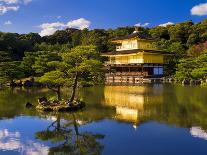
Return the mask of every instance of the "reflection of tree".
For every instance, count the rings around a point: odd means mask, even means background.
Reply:
[[[79,128],[78,130],[79,125],[76,118],[75,114],[70,114],[72,115],[72,119],[73,120],[62,123],[60,115],[57,115],[57,117],[56,121],[52,122],[50,126],[44,131],[38,132],[36,133],[36,137],[44,141],[49,141],[58,145],[49,149],[49,154],[57,154],[61,153],[66,154],[64,153],[75,154],[101,154],[103,147],[98,140],[103,139],[105,135],[93,134],[89,132],[79,132]]]

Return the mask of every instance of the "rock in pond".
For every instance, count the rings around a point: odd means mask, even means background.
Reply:
[[[190,80],[186,79],[185,78],[182,82],[183,85],[189,85],[190,84]]]
[[[32,104],[33,103],[27,102],[25,106],[25,107],[29,109],[34,107],[34,105]]]

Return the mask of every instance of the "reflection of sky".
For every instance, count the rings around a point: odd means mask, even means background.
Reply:
[[[16,154],[31,155],[43,155],[48,154],[49,149],[51,144],[47,143],[44,143],[36,139],[35,138],[35,133],[38,131],[45,130],[45,129],[51,121],[53,119],[46,120],[28,117],[19,117],[12,120],[13,121],[9,120],[0,121],[0,154],[8,154],[12,152]]]
[[[207,140],[207,132],[200,127],[191,127],[190,132],[193,137],[197,137],[202,139]]]
[[[29,140],[25,142],[22,142],[21,139],[21,134],[18,132],[11,132],[7,129],[4,129],[0,130],[0,150],[5,151],[14,151],[18,152],[22,154],[29,155],[44,155],[48,153],[48,151],[49,147],[46,146],[38,143],[32,142],[34,141]]]

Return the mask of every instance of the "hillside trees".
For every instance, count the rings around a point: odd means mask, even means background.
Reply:
[[[180,80],[187,79],[205,79],[207,75],[207,50],[205,50],[201,55],[196,58],[189,58],[181,59],[178,65],[177,70],[175,76],[176,78]]]
[[[20,66],[20,62],[18,61],[11,61],[9,62],[1,62],[0,65],[0,83],[4,83],[9,82],[12,84],[14,80],[16,80],[20,79],[24,77],[24,74]]]

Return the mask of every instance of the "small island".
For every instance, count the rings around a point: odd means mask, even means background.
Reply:
[[[85,106],[85,102],[77,100],[72,103],[71,103],[67,101],[49,100],[48,101],[46,97],[41,97],[43,98],[39,98],[38,101],[39,104],[36,107],[37,110],[42,111],[51,112],[49,111],[62,112],[70,112],[80,110],[84,108]]]

